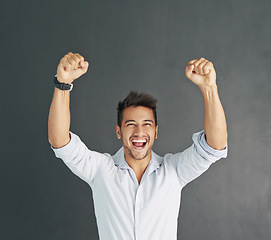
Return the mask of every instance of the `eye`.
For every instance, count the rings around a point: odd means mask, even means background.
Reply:
[[[151,126],[153,124],[149,123],[146,123],[143,125],[147,126]]]
[[[133,123],[129,123],[125,126],[135,126],[135,124]]]

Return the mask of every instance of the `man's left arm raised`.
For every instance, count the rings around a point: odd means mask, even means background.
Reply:
[[[186,68],[186,74],[187,78],[197,85],[198,85],[202,93],[204,106],[204,127],[206,136],[206,140],[209,146],[217,150],[223,150],[227,145],[227,127],[225,115],[218,93],[216,81],[216,73],[213,64],[209,61],[203,58],[191,60]]]

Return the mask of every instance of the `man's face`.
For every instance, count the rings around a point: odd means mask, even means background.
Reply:
[[[158,126],[155,126],[155,121],[152,109],[145,107],[140,106],[138,107],[132,106],[127,108],[123,112],[123,118],[121,128],[118,126],[116,126],[116,131],[118,138],[122,140],[123,145],[126,159],[127,161],[127,157],[132,158],[136,160],[140,160],[152,157],[151,156],[151,150],[153,146],[154,142],[157,137]]]

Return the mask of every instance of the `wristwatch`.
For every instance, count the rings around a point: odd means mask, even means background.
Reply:
[[[71,91],[73,88],[73,84],[66,83],[62,83],[57,80],[57,75],[56,73],[54,80],[55,87],[61,90],[66,90]]]

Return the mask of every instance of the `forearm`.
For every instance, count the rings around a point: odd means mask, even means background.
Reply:
[[[215,149],[220,150],[226,147],[227,143],[227,128],[225,114],[218,94],[217,85],[213,85],[213,86],[202,87],[201,90],[203,96],[204,108],[204,127],[206,135],[206,140],[209,146],[210,146]]]
[[[50,108],[48,122],[48,138],[51,145],[55,148],[59,148],[67,144],[70,140],[70,136],[69,132],[70,126],[70,91],[63,91],[56,88],[55,89],[52,101]]]

